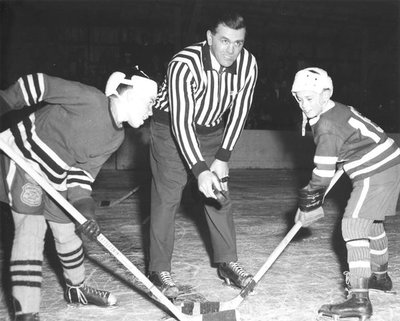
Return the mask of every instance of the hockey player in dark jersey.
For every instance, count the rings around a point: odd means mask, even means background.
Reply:
[[[78,230],[93,238],[99,235],[100,229],[95,219],[95,204],[91,194],[91,186],[102,166],[109,156],[119,148],[124,138],[123,121],[136,128],[142,125],[144,120],[152,114],[151,106],[156,95],[157,85],[153,80],[138,76],[127,78],[120,72],[115,72],[108,79],[105,94],[93,87],[40,73],[24,76],[8,88],[0,91],[1,110],[21,109],[26,106],[34,106],[40,102],[44,105],[0,134],[0,138],[24,158],[45,177],[52,186],[57,190],[79,211],[88,219],[84,224],[78,226]],[[12,292],[16,321],[38,321],[41,292],[44,238],[48,223],[54,237],[56,250],[62,266],[65,280],[65,298],[69,303],[90,304],[101,306],[108,306],[116,304],[116,297],[109,292],[90,287],[85,280],[84,257],[81,238],[77,235],[75,223],[45,194],[37,183],[11,160],[3,155],[5,162],[3,173],[5,190],[0,200],[9,202],[15,227],[15,233],[10,262]]]
[[[372,314],[372,306],[369,296],[369,290],[391,291],[392,282],[388,274],[388,239],[385,233],[384,224],[385,217],[394,215],[400,189],[400,151],[395,142],[384,133],[382,129],[351,107],[331,100],[333,89],[332,80],[325,71],[319,68],[306,68],[296,73],[292,88],[292,92],[302,111],[305,121],[308,121],[311,127],[316,147],[314,158],[315,167],[308,185],[299,192],[299,209],[296,215],[295,221],[301,220],[304,227],[323,216],[322,204],[324,192],[334,175],[337,168],[341,167],[349,177],[352,183],[352,191],[342,219],[342,236],[346,243],[349,272],[345,272],[349,295],[347,301],[337,304],[325,304],[319,310],[320,314],[334,319],[356,317],[363,321],[368,320]]]

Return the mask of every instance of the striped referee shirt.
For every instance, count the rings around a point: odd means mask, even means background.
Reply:
[[[171,123],[173,132],[176,138],[181,152],[190,168],[196,177],[203,171],[208,169],[200,150],[196,134],[206,131],[213,131],[223,126],[223,115],[227,112],[226,124],[220,148],[216,155],[217,160],[228,161],[232,151],[242,131],[250,109],[258,73],[258,69],[255,57],[250,52],[243,48],[234,64],[220,72],[220,65],[211,54],[209,45],[205,41],[185,48],[174,56],[169,64],[166,78],[160,91],[154,110],[155,121],[167,118]],[[168,113],[168,118],[164,116]]]
[[[108,158],[122,144],[124,137],[124,130],[116,127],[108,107],[108,98],[100,91],[93,87],[40,73],[20,77],[14,84],[5,90],[0,90],[0,95],[9,109],[20,109],[26,106],[34,106],[39,103],[44,103],[42,107],[0,134],[2,139],[7,141],[8,145],[27,160],[44,175],[52,186],[59,191],[68,191],[68,200],[72,202],[90,196],[92,191],[91,186],[101,167]]]

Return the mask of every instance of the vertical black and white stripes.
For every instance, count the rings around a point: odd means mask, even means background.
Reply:
[[[225,112],[229,111],[221,148],[225,151],[226,158],[229,158],[244,126],[251,106],[255,84],[257,79],[258,71],[256,59],[244,48],[232,66],[225,69],[222,73],[211,67],[210,50],[207,43],[203,42],[188,47],[175,55],[169,65],[166,81],[161,90],[155,108],[161,111],[170,112],[172,128],[181,150],[190,168],[203,160],[196,136],[196,127],[212,128],[221,124]]]
[[[44,93],[45,89],[44,81],[44,77],[42,73],[37,73],[35,74],[26,75],[18,79],[19,84],[25,100],[27,106],[32,106],[43,100]]]

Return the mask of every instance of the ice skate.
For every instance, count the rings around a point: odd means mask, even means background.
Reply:
[[[174,299],[178,296],[179,292],[179,290],[172,278],[170,272],[166,271],[161,271],[163,272],[151,272],[149,276],[150,281],[168,298],[170,299]]]
[[[225,280],[226,284],[231,285],[233,285],[239,288],[244,288],[251,280],[253,276],[245,271],[238,262],[232,262],[228,263],[223,263],[219,264],[218,269],[218,274],[221,278]]]
[[[372,273],[370,278],[369,279],[369,284],[368,284],[370,293],[371,292],[382,293],[392,294],[396,294],[396,291],[393,291],[392,288],[393,286],[392,281],[390,277],[387,272],[384,273]]]
[[[88,286],[84,283],[77,286],[67,285],[64,295],[67,302],[70,303],[81,304],[86,305],[90,304],[100,306],[112,306],[116,304],[117,300],[115,296],[108,291],[100,290]]]
[[[318,312],[321,320],[326,320],[325,316],[337,321],[343,318],[359,318],[359,321],[364,321],[369,320],[372,314],[372,306],[371,302],[369,298],[368,289],[368,278],[360,278],[349,292],[348,298],[345,302],[336,304],[326,304],[321,307]]]
[[[16,315],[14,320],[17,321],[40,321],[39,313],[25,313],[27,314],[22,314]]]

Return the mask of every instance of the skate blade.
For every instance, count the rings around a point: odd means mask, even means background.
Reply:
[[[241,290],[241,288],[234,283],[226,280],[224,280],[223,282],[222,280],[222,285],[228,287],[229,287],[236,290]]]
[[[349,317],[345,317],[341,318],[340,316],[335,314],[331,315],[322,314],[320,313],[317,318],[317,321],[339,321],[365,321],[370,320],[370,317],[372,316],[361,316]]]
[[[392,291],[394,290],[387,291],[375,289],[369,289],[369,293],[372,294],[384,294],[393,295],[397,295],[397,291]]]
[[[238,290],[239,289],[240,291],[240,288],[228,279],[224,279],[222,282],[222,285],[228,287]]]
[[[331,320],[338,321],[339,319],[339,315],[327,315],[320,313],[319,315],[318,313],[317,321],[333,321]]]
[[[101,305],[89,304],[75,303],[71,303],[67,302],[67,307],[70,309],[83,309],[87,310],[96,309],[105,309],[110,310],[118,308],[118,303],[113,305]]]
[[[228,282],[224,280],[223,282],[222,280],[222,285],[225,286],[229,287],[236,290],[242,290],[242,288],[241,288],[233,283],[234,282]],[[248,296],[252,296],[255,295],[255,290],[248,292]]]

